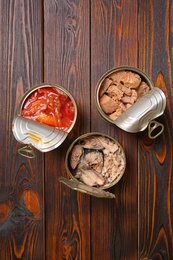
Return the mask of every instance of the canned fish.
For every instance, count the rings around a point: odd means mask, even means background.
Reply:
[[[117,118],[116,123],[117,126],[122,129],[126,129],[126,131],[133,133],[135,133],[143,130],[146,129],[149,124],[152,129],[150,127],[149,135],[150,133],[150,138],[152,138],[152,132],[156,127],[157,126],[161,126],[161,132],[163,132],[164,126],[161,124],[151,120],[163,114],[164,108],[165,110],[166,101],[165,96],[162,90],[154,87],[137,102],[126,111],[120,116]],[[157,136],[153,136],[155,137],[159,136],[157,132]]]
[[[13,134],[18,142],[29,145],[19,150],[19,153],[30,158],[34,156],[32,150],[32,146],[42,152],[47,152],[52,150],[56,148],[61,145],[66,138],[68,134],[73,128],[75,124],[77,117],[77,108],[76,103],[73,97],[67,90],[60,86],[55,84],[40,84],[31,88],[23,97],[19,105],[18,114],[14,119],[12,125]]]
[[[124,151],[120,144],[114,139],[108,135],[96,132],[92,132],[83,135],[77,138],[70,146],[67,152],[65,161],[67,172],[71,180],[68,180],[62,177],[59,180],[71,188],[97,197],[109,198],[113,198],[116,196],[111,193],[103,190],[109,188],[119,182],[123,175],[125,170],[126,164],[126,159]]]
[[[95,98],[97,108],[102,118],[109,122],[114,124],[123,130],[128,131],[126,132],[134,133],[142,131],[148,127],[148,134],[150,138],[155,138],[163,132],[164,128],[162,124],[152,120],[163,114],[166,106],[166,98],[164,93],[161,89],[154,87],[153,83],[145,73],[136,68],[128,66],[123,66],[121,67],[114,68],[104,74],[98,82],[96,87]]]

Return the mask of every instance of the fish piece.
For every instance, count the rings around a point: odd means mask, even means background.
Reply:
[[[82,174],[80,178],[84,183],[90,186],[103,186],[105,182],[104,178],[100,175],[96,174],[93,170],[87,170],[84,172],[82,172]]]
[[[108,95],[116,101],[116,100],[120,100],[123,96],[123,91],[117,86],[113,84],[114,85],[109,86],[106,92]]]
[[[75,169],[79,163],[84,152],[82,146],[77,144],[75,145],[73,146],[75,147],[73,147],[70,159],[70,166],[71,164],[72,169]]]
[[[118,149],[118,145],[117,144],[113,142],[109,139],[103,136],[99,136],[101,137],[98,137],[101,143],[105,149],[112,153],[115,153]]]
[[[127,109],[131,107],[133,105],[129,103],[127,103],[126,105],[125,103],[126,109]]]
[[[96,136],[93,136],[85,138],[81,140],[80,139],[80,144],[83,148],[87,149],[91,149],[102,150],[103,148],[102,144],[101,143],[97,137]]]
[[[148,92],[150,88],[149,87],[143,80],[142,82],[136,90],[138,95],[138,99],[144,95]]]
[[[100,97],[104,96],[103,95],[111,84],[112,84],[112,80],[108,78],[105,78],[102,83],[99,94]]]
[[[80,179],[80,178],[82,175],[82,171],[79,169],[77,169],[75,176],[75,178]]]
[[[125,95],[130,96],[131,96],[132,92],[132,90],[124,85],[120,83],[118,85],[119,90],[120,88],[121,90]]]
[[[135,102],[133,97],[131,95],[130,97],[125,95],[125,96],[122,97],[121,100],[124,104],[131,103],[129,104],[134,104],[134,102]]]
[[[127,72],[122,76],[121,81],[126,87],[131,88],[136,88],[140,85],[141,81],[141,77],[136,73],[134,73],[130,71]]]
[[[124,95],[121,99],[121,101],[125,104],[130,103],[128,104],[133,104],[137,101],[138,95],[136,90],[134,89],[130,90],[132,91],[131,94],[131,96]]]
[[[113,153],[108,153],[106,154],[105,153],[104,161],[104,165],[103,170],[102,172],[103,176],[108,177],[110,177],[112,173],[112,171],[115,171],[115,167],[117,171],[118,163],[115,159],[115,155],[111,154]]]
[[[105,182],[105,181],[102,175],[95,171],[91,169],[90,168],[85,162],[81,162],[78,166],[78,175],[76,176],[79,176],[80,180],[84,182],[86,184],[90,186],[103,186]]]
[[[103,154],[101,152],[97,151],[92,151],[88,153],[87,153],[84,158],[85,162],[87,163],[90,168],[100,173],[101,173],[103,166]]]
[[[114,121],[124,112],[121,107],[119,108],[113,113],[108,115],[110,119]]]
[[[106,187],[110,185],[110,183],[114,181],[122,172],[125,166],[124,158],[119,145],[111,139],[106,137],[102,135],[96,135],[83,138],[76,146],[75,148],[78,152],[78,146],[83,148],[83,152],[79,162],[74,170],[74,177],[78,179],[84,183],[89,186]],[[100,151],[97,149],[99,148],[103,149]]]
[[[121,82],[122,77],[126,74],[126,71],[123,70],[121,71],[114,72],[108,76],[109,78],[110,79],[115,83],[117,84]]]
[[[108,115],[111,120],[115,121],[121,114],[127,110],[126,106],[123,102],[119,102],[119,106],[116,110],[116,111]]]
[[[126,107],[124,103],[120,102],[119,101],[119,106],[122,111],[122,112],[126,111],[127,108]]]
[[[131,98],[133,98],[135,104],[135,102],[136,102],[138,98],[138,94],[136,90],[134,89],[132,89],[132,93]]]
[[[108,113],[113,113],[118,107],[118,101],[113,100],[112,98],[105,94],[100,98],[100,105],[104,112],[110,114]]]

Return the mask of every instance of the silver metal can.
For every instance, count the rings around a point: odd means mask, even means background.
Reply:
[[[73,97],[67,90],[60,86],[55,84],[47,84],[43,83],[45,84],[40,84],[33,87],[28,91],[24,95],[19,105],[18,112],[12,123],[12,129],[14,136],[18,142],[25,144],[27,145],[18,150],[21,155],[31,158],[35,157],[35,154],[32,148],[33,146],[37,149],[42,152],[47,152],[52,150],[56,148],[61,145],[75,125],[77,118],[77,106],[75,101]],[[25,102],[30,95],[40,88],[53,88],[57,89],[60,93],[68,96],[72,102],[74,109],[74,117],[73,121],[67,131],[64,131],[55,127],[47,125],[43,123],[40,123],[22,116],[22,110]]]
[[[103,75],[98,82],[96,86],[95,97],[96,106],[102,118],[108,122],[114,124],[123,130],[132,133],[136,133],[142,131],[148,127],[148,135],[152,140],[158,136],[162,133],[164,129],[164,125],[160,123],[152,120],[163,114],[166,106],[166,98],[164,93],[161,89],[154,87],[153,83],[145,73],[138,69],[134,67],[128,66],[122,66],[120,67],[114,68],[110,70]],[[109,85],[109,80],[114,73],[127,73],[131,73],[135,75],[135,81],[139,77],[142,81],[138,84],[144,84],[150,89],[127,109],[123,111],[123,113],[118,116],[114,121],[109,114],[104,111],[100,103],[101,103],[100,94],[103,88],[106,89],[104,85],[107,79]],[[118,86],[118,81],[110,84],[114,84]],[[121,85],[121,79],[120,79],[120,84],[123,89],[123,81]],[[120,100],[124,98],[124,96],[120,96]],[[130,76],[127,81],[131,82],[130,81]],[[126,96],[126,100],[128,100],[128,96]],[[128,89],[126,87],[126,92]]]

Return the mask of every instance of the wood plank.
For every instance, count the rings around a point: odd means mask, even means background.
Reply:
[[[173,109],[172,66],[173,0],[144,1],[84,0],[63,1],[57,0],[34,0],[19,1],[1,0],[0,5],[0,91],[0,105],[1,109],[0,140],[1,147],[0,154],[0,259],[6,259],[111,259],[173,259],[173,230],[172,226],[173,214],[172,201],[173,195],[173,168],[172,164],[173,152],[173,126],[172,113]],[[156,86],[163,90],[167,98],[167,105],[164,115],[156,119],[165,125],[164,133],[155,140],[150,140],[147,135],[147,130],[137,134],[129,134],[102,120],[97,112],[94,99],[96,85],[101,75],[111,68],[120,65],[130,65],[138,67],[148,74]],[[48,83],[57,83],[67,89],[73,94],[78,106],[78,119],[75,127],[61,146],[55,150],[44,155],[36,151],[36,158],[32,160],[21,157],[16,151],[23,146],[14,139],[11,129],[12,118],[16,115],[19,102],[25,91],[42,80]],[[58,182],[58,177],[64,176],[68,178],[64,161],[68,146],[75,138],[82,134],[91,131],[98,131],[111,135],[120,142],[124,148],[127,158],[127,167],[124,175],[120,182],[109,190],[116,195],[116,200],[99,199],[71,190]]]
[[[44,19],[44,78],[45,82],[57,83],[71,92],[75,99],[78,107],[78,119],[74,130],[70,134],[62,145],[54,151],[46,154],[45,169],[46,220],[46,255],[47,259],[90,259],[90,197],[75,191],[71,191],[70,189],[59,183],[58,178],[63,175],[68,178],[64,162],[66,152],[69,145],[74,139],[85,132],[90,131],[90,48],[90,41],[89,30],[90,26],[89,15],[89,0],[71,1],[63,1],[45,0],[44,5],[45,12]]]
[[[127,158],[127,169],[121,181],[109,190],[117,195],[115,200],[104,200],[92,199],[91,234],[93,243],[92,246],[92,259],[137,259],[138,219],[138,214],[137,210],[138,204],[138,189],[137,182],[138,184],[137,167],[138,163],[137,154],[137,135],[126,133],[116,127],[105,122],[99,117],[98,113],[92,113],[91,130],[98,131],[106,133],[117,139],[124,148]],[[125,65],[137,66],[138,57],[137,32],[137,1],[106,1],[100,0],[91,2],[91,75],[92,111],[95,112],[94,93],[97,82],[104,72],[116,66]],[[133,153],[131,149],[133,146]]]
[[[41,16],[42,4],[41,0],[33,1],[28,0],[24,1],[18,1],[2,0],[0,3],[0,56],[0,86],[1,90],[0,101],[1,110],[0,139],[1,148],[0,151],[0,242],[0,253],[1,259],[44,259],[43,204],[43,186],[42,157],[40,153],[36,153],[36,160],[27,159],[19,155],[17,151],[19,147],[23,147],[14,138],[11,130],[13,117],[16,115],[19,102],[25,91],[38,82],[42,81],[42,40],[41,35],[42,27]]]
[[[155,120],[164,124],[165,129],[163,134],[153,141],[148,138],[147,134],[140,140],[139,147],[139,195],[139,255],[140,259],[173,259],[173,233],[172,228],[173,210],[172,206],[173,182],[173,167],[172,163],[173,159],[173,125],[172,114],[173,108],[172,67],[172,62],[173,58],[171,36],[173,29],[172,25],[173,1],[162,1],[160,0],[156,2],[146,1],[140,1],[139,10],[140,21],[139,26],[139,45],[140,67],[147,72],[156,87],[162,88],[167,98],[167,105],[164,115]]]

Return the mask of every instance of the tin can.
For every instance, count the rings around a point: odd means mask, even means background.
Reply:
[[[115,195],[105,190],[113,186],[119,182],[123,175],[125,171],[126,165],[126,157],[123,149],[121,145],[112,137],[102,133],[96,132],[91,132],[80,136],[71,144],[67,151],[65,161],[66,169],[69,176],[70,180],[63,177],[58,178],[60,182],[62,182],[69,187],[75,190],[82,192],[101,198],[115,198]]]
[[[153,139],[160,135],[164,129],[164,125],[152,119],[154,119],[163,114],[166,106],[166,98],[164,93],[161,89],[154,87],[154,85],[148,76],[142,71],[137,68],[129,66],[120,66],[112,69],[105,73],[99,80],[96,86],[95,95],[95,102],[99,113],[103,119],[117,126],[123,130],[132,133],[136,133],[142,131],[148,127],[148,136]],[[120,100],[125,100],[123,91],[121,91],[121,86],[123,90],[124,86],[126,91],[133,91],[137,94],[137,90],[139,91],[140,86],[144,87],[144,84],[148,88],[147,92],[136,101],[127,108],[127,104],[123,104],[119,103],[122,107],[121,112],[117,118],[112,119],[110,115],[104,111],[101,104],[101,100],[100,96],[102,95],[101,90],[103,93],[103,88],[107,89],[106,88],[105,83],[107,79],[106,84],[115,84],[120,94],[118,99],[115,101],[113,100],[114,103]],[[128,76],[127,83],[121,82],[121,78],[114,79],[118,81],[111,83],[109,81],[114,74],[121,75],[121,73]],[[130,84],[135,84],[136,84],[137,80],[141,80],[138,87],[134,86],[134,91]],[[134,75],[134,83],[130,81],[130,75],[127,75],[128,73]],[[127,92],[126,99],[127,103],[130,99]],[[107,93],[106,92],[105,98],[112,100],[108,97],[106,97]],[[117,104],[117,111],[119,108]]]
[[[56,148],[61,145],[73,128],[76,122],[77,118],[77,106],[75,101],[73,97],[67,90],[60,86],[55,84],[47,84],[43,83],[35,86],[25,93],[23,97],[20,102],[18,110],[17,115],[13,120],[12,125],[12,130],[15,137],[17,141],[27,145],[17,151],[22,155],[31,158],[35,157],[35,154],[32,148],[33,146],[37,149],[42,152],[47,152],[52,150]],[[64,131],[55,127],[47,125],[43,123],[40,123],[22,116],[22,110],[25,102],[29,96],[37,90],[43,88],[53,88],[57,89],[59,93],[63,94],[68,96],[72,102],[74,109],[74,117],[73,121],[67,131]]]

